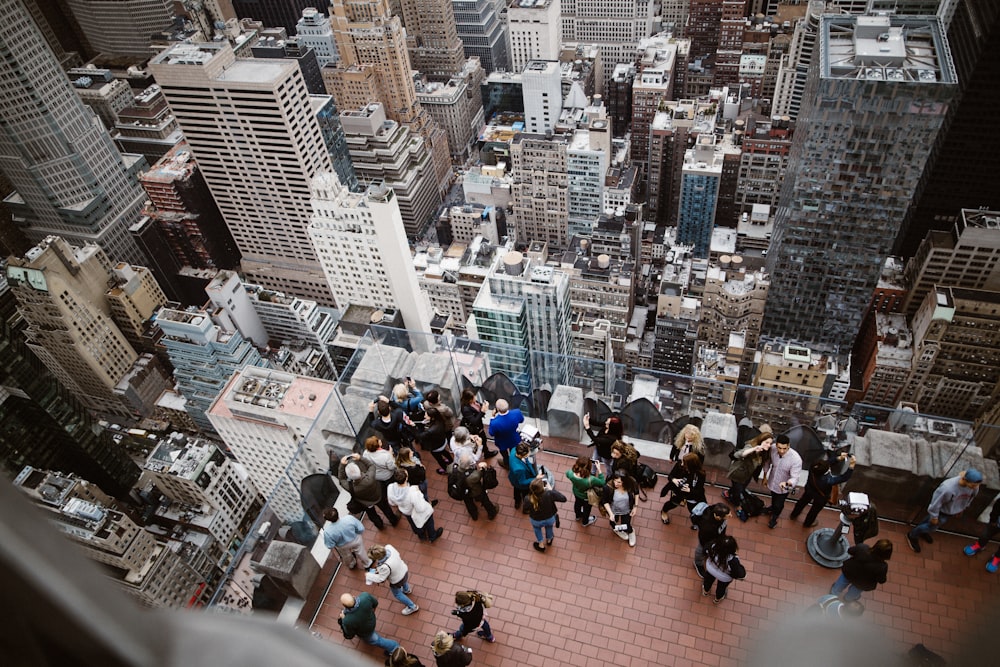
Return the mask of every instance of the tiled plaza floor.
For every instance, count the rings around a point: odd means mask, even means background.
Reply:
[[[818,566],[807,554],[805,540],[811,531],[787,518],[788,506],[776,529],[768,530],[764,516],[742,523],[732,518],[728,531],[738,541],[748,577],[731,585],[727,599],[717,606],[703,595],[691,561],[696,538],[683,511],[675,509],[671,526],[662,525],[659,518],[661,480],[636,515],[637,545],[634,549],[611,533],[604,519],[586,529],[574,521],[569,483],[564,476],[573,459],[544,452],[539,460],[556,472],[557,488],[571,499],[559,508],[562,525],[546,554],[532,549],[533,534],[526,515],[514,511],[509,485],[501,468],[501,486],[490,494],[502,509],[496,521],[469,519],[463,504],[446,497],[444,477],[430,473],[431,497],[440,500],[434,519],[446,532],[435,545],[420,543],[405,522],[378,532],[366,522],[366,545],[385,541],[399,548],[411,571],[412,598],[422,609],[408,618],[385,586],[365,587],[363,573],[342,568],[334,575],[336,555],[331,556],[317,584],[317,591],[327,591],[311,629],[328,641],[349,646],[382,663],[381,651],[360,642],[344,640],[337,624],[340,594],[370,590],[379,600],[377,633],[397,640],[429,666],[434,664],[429,642],[438,629],[456,630],[458,621],[451,613],[455,591],[474,588],[494,593],[497,604],[488,613],[498,641],[491,645],[471,635],[463,641],[474,649],[474,665],[536,665],[578,667],[589,665],[744,665],[765,633],[802,615],[832,584],[839,572]],[[986,554],[967,559],[960,550],[968,540],[943,533],[918,556],[906,546],[903,526],[882,521],[879,537],[889,537],[895,546],[887,584],[862,598],[867,608],[861,621],[874,628],[892,652],[901,653],[920,641],[949,660],[957,657],[970,629],[979,626],[1000,598],[1000,574],[985,573]],[[820,515],[820,526],[835,527],[838,515],[830,509]],[[720,487],[708,491],[709,502],[719,502]],[[783,664],[811,664],[790,659]]]

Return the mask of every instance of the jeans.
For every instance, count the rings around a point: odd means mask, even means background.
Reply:
[[[590,517],[592,508],[588,500],[584,499],[582,500],[574,496],[574,511],[576,519],[582,523],[586,523]]]
[[[409,608],[413,608],[417,606],[407,595],[412,589],[408,582],[408,573],[396,584],[390,583],[390,591],[395,598]]]
[[[717,579],[706,570],[704,574],[703,591],[707,593],[710,592],[712,585],[717,582],[715,599],[720,600],[724,598],[726,594],[726,591],[731,582],[725,582]]]
[[[461,623],[459,629],[452,634],[455,639],[460,639],[478,628],[475,627],[466,629],[464,623]],[[485,616],[484,615],[482,622],[479,627],[486,638],[492,638],[493,634],[490,626]]]
[[[410,516],[406,516],[407,519],[415,535],[421,540],[428,540],[434,537],[436,531],[433,516],[429,517],[424,525],[424,526],[418,528],[413,520]]]
[[[534,530],[536,542],[541,543],[543,539],[543,528],[545,535],[544,534],[545,539],[550,540],[554,539],[554,528],[556,517],[554,516],[543,520],[537,520],[530,517],[530,522]]]
[[[929,534],[935,532],[948,521],[951,515],[940,513],[938,519],[938,523],[935,525],[930,523],[930,515],[926,516],[921,523],[916,526],[909,531],[909,536],[916,537],[921,534]]]
[[[390,639],[382,637],[373,631],[370,636],[361,636],[360,638],[364,641],[369,644],[383,649],[387,654],[392,653],[395,649],[399,647],[399,643]]]
[[[841,574],[831,587],[830,594],[840,597],[843,592],[843,597],[844,602],[850,602],[858,600],[861,596],[862,590],[850,583],[844,574]]]

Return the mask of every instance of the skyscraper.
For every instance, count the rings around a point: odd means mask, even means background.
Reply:
[[[433,81],[446,82],[462,69],[465,58],[462,41],[458,38],[454,9],[451,0],[401,0],[402,17],[407,36],[406,40],[412,67]]]
[[[826,16],[820,18],[818,53],[806,92],[805,105],[796,128],[788,170],[779,203],[768,267],[772,277],[764,325],[764,334],[795,339],[846,353],[851,348],[885,260],[900,230],[905,229],[910,207],[955,91],[955,72],[940,21],[934,17]]]
[[[170,0],[65,0],[92,55],[102,54],[134,57],[143,60],[149,56],[150,35],[167,30],[173,22],[173,8]]]
[[[561,29],[560,0],[513,0],[507,10],[507,26],[513,72],[521,72],[533,60],[556,61],[559,57]]]
[[[51,234],[60,235],[72,245],[98,244],[113,260],[143,265],[145,258],[129,234],[128,227],[138,219],[145,196],[135,177],[143,158],[120,153],[93,112],[82,103],[21,0],[0,0],[0,93],[5,101],[0,110],[0,169],[17,190],[4,200],[17,224],[23,228],[30,241],[37,243]]]
[[[332,170],[330,155],[298,65],[292,60],[264,59],[237,59],[227,42],[207,44],[177,44],[151,60],[149,66],[177,118],[215,200],[242,255],[242,270],[251,282],[332,306],[332,298],[306,232],[309,219],[309,181],[316,173]]]
[[[478,57],[485,72],[490,73],[499,70],[509,70],[511,65],[505,24],[501,19],[501,13],[505,8],[504,0],[452,0],[458,36],[463,43],[466,57]]]
[[[660,4],[643,0],[606,0],[602,2],[589,2],[585,0],[561,0],[561,31],[562,41],[596,45],[599,49],[605,71],[611,71],[619,64],[633,62],[635,53],[635,45],[641,40],[651,36],[659,18]]]

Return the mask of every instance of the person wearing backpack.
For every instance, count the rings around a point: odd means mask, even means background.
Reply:
[[[723,503],[717,503],[707,508],[697,522],[698,532],[698,542],[694,555],[694,566],[700,577],[705,578],[706,548],[717,539],[726,535],[727,521],[731,515],[730,507]]]
[[[602,469],[603,465],[600,460],[593,461],[586,455],[581,455],[576,460],[571,469],[566,471],[566,476],[571,482],[574,499],[574,511],[576,519],[586,528],[597,521],[597,517],[591,516],[592,506],[589,501],[588,492],[592,489],[602,490],[606,482]]]
[[[712,603],[719,604],[725,599],[728,587],[733,580],[746,578],[747,572],[737,556],[738,546],[736,540],[730,536],[723,536],[710,543],[706,549],[705,573],[703,577],[702,592],[703,596],[710,596],[712,585],[716,583],[716,592]]]
[[[486,512],[489,520],[495,520],[499,510],[489,497],[484,478],[490,466],[484,461],[477,461],[466,451],[452,467],[452,472],[449,473],[449,490],[452,486],[453,474],[457,492],[463,493],[460,498],[465,504],[469,516],[475,521],[479,519],[479,512],[476,503],[480,503]]]
[[[476,630],[476,635],[490,643],[494,643],[496,640],[487,618],[486,608],[483,595],[477,591],[458,591],[455,596],[456,608],[450,612],[461,620],[460,628],[451,634],[455,640],[460,640],[465,636]]]

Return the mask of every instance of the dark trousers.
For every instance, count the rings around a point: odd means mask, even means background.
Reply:
[[[780,494],[780,493],[771,492],[771,506],[769,509],[769,514],[775,522],[782,512],[789,494],[787,493]]]
[[[407,519],[414,533],[420,540],[431,539],[436,531],[434,520],[433,516],[429,517],[423,527],[418,528],[411,517],[407,515]]]
[[[718,580],[705,569],[704,576],[703,591],[707,593],[711,591],[712,584],[717,583],[715,598],[717,599],[721,599],[725,597],[727,589],[731,582],[725,582]]]
[[[481,503],[489,518],[492,519],[497,515],[498,509],[488,496],[488,492],[484,491],[479,497],[473,497],[467,494],[464,498],[464,502],[467,510],[470,516],[473,520],[477,520],[479,515],[478,509],[476,502]]]
[[[380,529],[384,528],[384,523],[382,519],[375,510],[377,506],[382,512],[393,527],[399,522],[399,517],[397,516],[384,495],[381,500],[376,505],[365,508],[365,513],[376,528]]]
[[[794,520],[800,515],[807,505],[812,505],[808,512],[804,521],[806,525],[814,523],[822,509],[827,505],[828,498],[821,495],[819,491],[807,485],[804,490],[802,496],[796,503],[794,508],[790,514],[790,518]]]
[[[574,511],[576,519],[585,524],[590,517],[592,508],[588,500],[582,500],[574,496]]]
[[[614,529],[616,525],[623,525],[627,527],[622,532],[627,535],[634,532],[631,521],[632,518],[630,514],[625,514],[623,515],[615,515],[614,518],[609,520],[611,528]]]
[[[513,489],[513,496],[515,508],[519,508],[521,504],[522,500],[525,496],[529,495],[529,487],[519,488],[515,486]]]
[[[977,542],[983,549],[987,546],[989,542],[1000,530],[1000,526],[997,525],[997,522],[992,522],[987,525],[977,541]],[[993,556],[1000,559],[1000,547],[998,547],[997,551]]]
[[[441,468],[446,470],[454,461],[452,454],[448,451],[447,446],[444,448],[436,451],[432,451],[431,454],[435,459]]]
[[[509,467],[509,463],[510,449],[499,449],[500,454],[502,458],[503,464],[505,468]]]

